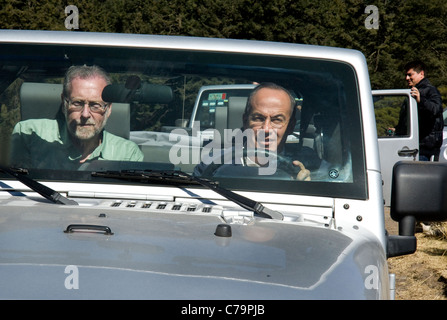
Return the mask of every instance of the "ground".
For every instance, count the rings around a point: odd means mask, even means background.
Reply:
[[[388,259],[390,273],[396,274],[396,287],[395,296],[396,300],[447,300],[447,240],[444,238],[429,236],[421,232],[416,233],[417,241],[417,251],[413,254]],[[389,208],[385,208],[385,222],[387,230],[391,234],[398,234],[397,223],[391,220],[389,216]]]

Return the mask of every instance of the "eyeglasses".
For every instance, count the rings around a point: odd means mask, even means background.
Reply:
[[[70,111],[74,111],[78,112],[83,110],[84,106],[87,104],[91,112],[96,113],[104,113],[109,105],[110,104],[104,103],[105,104],[98,102],[91,102],[80,100],[70,101],[72,100],[66,99],[65,100],[68,104],[68,108]]]
[[[284,117],[280,116],[273,116],[275,117],[271,117],[269,123],[272,128],[276,129],[280,129],[285,126],[288,122]],[[251,127],[263,127],[266,121],[266,117],[261,115],[258,115],[254,114],[249,117],[249,122],[251,123]]]

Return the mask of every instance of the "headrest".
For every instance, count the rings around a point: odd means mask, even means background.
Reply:
[[[43,118],[54,119],[60,107],[61,101],[62,85],[60,84],[36,83],[26,82],[22,84],[20,91],[21,113],[21,120]]]
[[[233,129],[237,129],[242,128],[243,124],[242,116],[243,116],[248,98],[246,97],[231,96],[230,98],[229,96],[228,119],[228,128]]]

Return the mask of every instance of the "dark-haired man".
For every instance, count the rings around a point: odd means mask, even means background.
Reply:
[[[245,145],[234,146],[230,151],[236,154],[240,153],[241,149],[246,148],[247,152],[256,151],[251,154],[246,154],[240,159],[231,159],[235,162],[228,165],[235,164],[251,167],[267,167],[264,174],[272,174],[276,173],[276,166],[272,168],[272,160],[276,154],[280,155],[282,151],[288,135],[293,131],[295,124],[295,100],[288,90],[280,86],[273,83],[262,83],[255,88],[248,98],[247,104],[243,116],[243,130],[248,140]],[[205,175],[213,175],[224,166],[202,163],[195,167],[194,174],[198,176]],[[301,169],[295,178],[299,180],[310,180],[310,173],[299,160],[295,160],[290,163]],[[222,154],[217,156],[213,161],[225,165],[225,151],[224,149]],[[267,151],[267,156],[262,157],[263,151]]]
[[[443,115],[442,98],[437,88],[432,85],[426,76],[426,67],[424,63],[420,61],[413,61],[405,64],[405,78],[411,90],[411,95],[416,99],[418,107],[419,135],[419,160],[424,161],[438,161],[443,138]]]

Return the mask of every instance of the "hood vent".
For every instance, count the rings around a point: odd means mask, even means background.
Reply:
[[[119,200],[115,200],[106,206],[113,208],[138,209],[148,209],[153,212],[170,212],[201,213],[211,213],[214,211],[219,214],[222,212],[222,207],[217,205],[203,204],[190,203],[168,202],[163,201],[161,202],[151,201]]]

